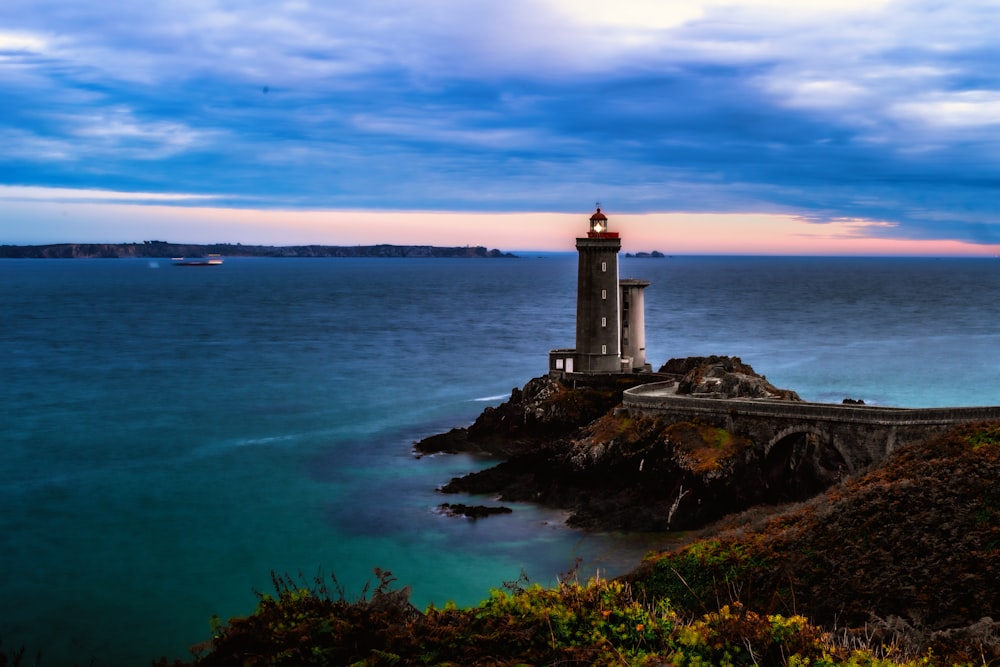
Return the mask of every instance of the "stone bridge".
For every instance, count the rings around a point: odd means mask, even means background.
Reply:
[[[794,468],[807,457],[812,460],[811,468],[831,482],[881,461],[896,448],[920,440],[958,424],[982,421],[1000,421],[1000,407],[896,408],[849,404],[831,404],[762,399],[736,399],[677,395],[677,382],[658,382],[638,386],[624,391],[623,408],[631,412],[665,417],[673,421],[698,420],[750,439],[763,450],[759,452],[764,461],[772,460],[776,466]]]

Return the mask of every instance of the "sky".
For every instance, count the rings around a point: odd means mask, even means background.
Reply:
[[[615,0],[145,0],[136,3],[83,0],[3,0],[0,17],[0,243],[173,241],[182,242],[481,245],[508,250],[572,250],[598,200],[628,251],[657,250],[671,254],[1000,255],[1000,40],[1000,2],[973,0]]]

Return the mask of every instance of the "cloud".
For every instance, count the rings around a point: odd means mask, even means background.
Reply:
[[[377,0],[360,4],[241,0],[223,5],[185,0],[152,0],[118,6],[75,0],[7,0],[0,9],[0,83],[9,102],[0,107],[0,184],[105,191],[191,194],[272,207],[511,211],[580,210],[598,198],[622,212],[772,213],[844,225],[844,220],[883,220],[887,225],[845,226],[871,238],[988,240],[999,221],[993,202],[1000,164],[996,126],[1000,120],[1000,79],[993,67],[1000,53],[993,33],[1000,11],[992,2],[868,1],[701,0],[602,2],[591,1]]]
[[[65,118],[66,123],[73,126],[69,131],[74,138],[81,140],[101,154],[112,153],[119,158],[123,156],[139,160],[150,160],[161,159],[185,152],[208,140],[214,132],[195,130],[183,123],[166,120],[143,121],[136,118],[132,110],[125,107],[113,107],[96,113]]]
[[[918,122],[939,129],[959,129],[988,128],[1000,125],[1000,90],[963,90],[955,92],[937,92],[926,94],[915,100],[899,102],[892,107],[892,111],[902,119]]]
[[[29,54],[42,52],[46,46],[45,40],[40,36],[27,33],[5,32],[0,30],[0,61],[5,60],[9,61],[23,56]]]
[[[143,202],[176,203],[197,201],[203,202],[221,198],[217,196],[181,193],[158,193],[124,192],[101,190],[85,190],[69,188],[55,188],[32,186],[14,186],[0,185],[0,200],[13,201],[39,201],[49,203],[67,203],[96,202],[100,203]]]

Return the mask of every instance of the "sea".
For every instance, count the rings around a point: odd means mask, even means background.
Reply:
[[[493,503],[493,498],[445,497],[436,489],[452,478],[491,465],[491,460],[463,455],[413,456],[413,442],[468,423],[547,369],[547,350],[574,345],[576,259],[573,254],[523,254],[513,259],[299,259],[229,258],[218,267],[175,267],[167,260],[0,260],[0,652],[23,647],[43,664],[144,665],[161,656],[189,659],[188,647],[210,638],[210,620],[252,613],[259,593],[272,592],[271,573],[337,582],[353,600],[374,583],[374,567],[389,571],[417,607],[475,604],[519,576],[546,585],[573,571],[581,578],[621,575],[670,536],[580,532],[566,527],[560,510],[513,503],[514,513],[475,521],[442,515],[441,502]],[[650,280],[646,295],[647,356],[655,367],[675,356],[736,355],[777,386],[796,390],[805,400],[839,402],[847,397],[892,406],[1000,405],[1000,260],[993,258],[674,257],[621,259],[620,275]]]

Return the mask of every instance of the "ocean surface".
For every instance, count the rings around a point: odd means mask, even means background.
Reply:
[[[569,531],[556,511],[516,504],[514,513],[476,522],[439,515],[437,504],[468,499],[441,496],[435,487],[490,462],[466,456],[413,457],[413,441],[469,422],[546,369],[548,349],[574,345],[576,257],[563,255],[501,260],[229,259],[219,268],[181,268],[149,260],[1,260],[0,277],[0,647],[42,651],[42,664],[142,665],[159,656],[187,658],[187,646],[209,638],[209,618],[248,614],[255,606],[255,591],[270,592],[270,572],[335,575],[350,596],[359,595],[375,567],[391,570],[418,606],[475,603],[524,571],[532,581],[549,584],[581,558],[580,576],[613,575],[629,569],[659,538]],[[646,296],[648,357],[655,366],[674,356],[720,354],[739,356],[779,387],[794,389],[806,400],[840,402],[845,396],[884,406],[1000,405],[1000,259],[707,258],[623,259],[620,276],[650,279]]]

